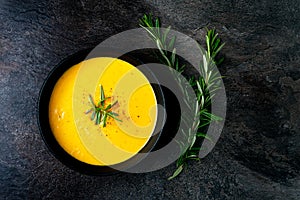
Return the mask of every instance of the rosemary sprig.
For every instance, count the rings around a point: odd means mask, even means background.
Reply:
[[[151,14],[147,15],[148,14],[144,14],[144,16],[139,20],[140,22],[140,26],[145,29],[148,33],[149,35],[156,44],[159,50],[160,54],[158,57],[162,63],[167,65],[175,69],[179,72],[183,72],[185,65],[180,66],[178,56],[176,56],[176,48],[174,48],[176,37],[174,36],[168,41],[167,42],[167,37],[169,32],[171,28],[171,26],[168,27],[164,33],[161,33],[160,29],[158,28],[161,28],[161,23],[159,18],[153,18]],[[168,51],[163,49],[167,49],[171,50],[172,48],[172,52],[168,52]]]
[[[190,77],[189,82],[191,86],[195,88],[197,99],[197,105],[193,107],[198,118],[194,120],[192,127],[189,128],[188,133],[185,133],[188,138],[190,133],[196,132],[196,134],[191,136],[192,140],[191,144],[188,149],[181,154],[176,163],[177,168],[174,172],[172,176],[167,179],[170,180],[178,176],[182,171],[184,167],[188,162],[190,160],[199,160],[198,154],[200,150],[199,143],[195,142],[204,138],[211,140],[203,131],[212,121],[217,121],[222,120],[220,117],[216,116],[210,112],[211,101],[214,95],[214,92],[219,89],[219,82],[221,78],[218,74],[214,72],[214,68],[224,60],[224,58],[217,59],[218,54],[225,44],[221,42],[215,30],[207,30],[206,39],[207,50],[205,52],[201,52],[203,55],[203,63],[199,67],[202,76],[197,79],[194,77]],[[174,46],[176,39],[174,35],[170,40],[167,40],[167,36],[170,30],[170,25],[164,32],[160,32],[161,24],[159,17],[154,17],[150,14],[145,14],[140,20],[140,26],[146,30],[153,41],[155,42],[160,53],[160,61],[165,64],[181,73],[185,70],[185,65],[180,65],[178,57],[176,54],[176,49]],[[162,49],[167,49],[172,50],[171,54],[169,51]],[[185,91],[182,86],[182,91]],[[184,97],[189,99],[189,96]]]
[[[86,111],[85,114],[87,114],[91,113],[90,119],[93,121],[95,120],[95,124],[97,125],[102,124],[103,127],[106,127],[107,121],[108,118],[110,117],[118,121],[122,122],[122,120],[118,119],[118,114],[112,111],[112,108],[119,102],[117,101],[116,101],[112,104],[106,104],[106,100],[112,98],[110,97],[105,97],[104,90],[102,85],[100,85],[100,99],[98,103],[96,103],[91,95],[88,96],[91,104],[92,108]]]
[[[218,38],[218,34],[214,29],[210,30],[207,29],[206,40],[207,49],[208,55],[211,61],[212,60],[216,65],[220,65],[224,60],[224,57],[223,57],[219,59],[216,58],[219,53],[223,47],[224,47],[225,43],[222,43],[220,38]]]

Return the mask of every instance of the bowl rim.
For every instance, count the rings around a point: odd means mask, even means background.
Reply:
[[[109,51],[102,51],[92,55],[89,53],[94,49],[90,48],[81,50],[64,58],[56,65],[52,69],[44,81],[39,93],[37,115],[39,131],[46,146],[53,156],[66,166],[83,174],[92,175],[109,175],[122,172],[122,171],[116,169],[126,169],[130,168],[129,165],[132,167],[142,161],[146,156],[145,154],[141,159],[141,156],[137,154],[127,160],[117,164],[109,166],[92,165],[78,160],[65,151],[59,144],[51,130],[48,112],[50,98],[55,85],[58,80],[66,70],[84,60],[98,57],[114,57],[126,61],[134,66],[138,66],[144,64],[141,60],[135,57],[128,55],[117,56],[116,50],[109,49]],[[157,134],[151,136],[143,148],[137,153],[148,153],[154,149],[163,131],[163,127],[154,127],[159,130]],[[157,103],[164,107],[165,107],[165,98],[161,86],[153,73],[151,79],[156,79],[157,84],[151,84],[156,96]],[[166,116],[165,113],[156,115],[163,118],[159,120],[165,120]],[[147,78],[150,78],[146,74],[142,72]],[[150,74],[152,70],[148,69]]]

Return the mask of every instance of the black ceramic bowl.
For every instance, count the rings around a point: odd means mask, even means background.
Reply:
[[[57,159],[70,168],[82,173],[92,175],[106,175],[118,172],[116,169],[127,169],[142,161],[144,159],[139,156],[135,156],[128,160],[113,166],[101,166],[88,164],[80,161],[68,154],[59,144],[56,140],[51,130],[49,120],[49,103],[51,95],[55,85],[58,80],[66,70],[86,59],[89,54],[89,58],[98,57],[103,57],[103,54],[97,55],[98,54],[90,55],[91,49],[81,51],[70,56],[65,59],[52,70],[46,79],[42,87],[39,98],[38,111],[38,121],[41,135],[48,148]],[[161,137],[163,131],[165,128],[160,125],[156,125],[155,129],[158,130],[158,134],[152,135],[147,143],[140,152],[144,153],[148,153],[155,149],[160,148],[165,141],[163,140],[168,140],[168,137]],[[150,70],[146,69],[142,71],[150,81],[156,96],[157,103],[164,107],[165,107],[165,96],[162,88],[159,84],[154,74]],[[129,55],[123,55],[118,58],[136,66],[143,64],[140,60]],[[164,120],[166,114],[162,113],[158,113],[158,120]],[[113,52],[106,52],[105,56],[114,57],[115,53]],[[161,138],[161,142],[159,143],[159,138]]]

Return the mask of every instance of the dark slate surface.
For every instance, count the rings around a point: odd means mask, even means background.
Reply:
[[[0,7],[0,131],[1,135],[0,174],[0,199],[189,199],[300,199],[300,43],[300,0],[225,1],[221,0],[193,0],[131,1],[125,2],[120,0],[84,1],[67,0],[43,1],[15,1],[0,0]],[[226,122],[222,135],[215,148],[201,163],[194,163],[177,179],[170,182],[165,179],[174,170],[174,165],[155,172],[144,174],[124,174],[108,177],[92,177],[79,174],[65,167],[49,153],[39,134],[37,123],[37,103],[39,91],[49,71],[63,58],[81,49],[95,46],[101,41],[111,35],[137,26],[137,18],[150,11],[161,16],[164,24],[172,25],[175,29],[188,34],[203,43],[205,26],[216,27],[226,44],[224,51],[227,60],[219,69],[225,77],[224,81],[228,98],[228,109]]]

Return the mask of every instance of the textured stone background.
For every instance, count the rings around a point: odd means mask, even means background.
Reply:
[[[190,0],[148,0],[140,1],[136,0],[125,2],[120,0],[82,1],[68,0],[14,1],[0,0],[0,136],[0,199],[189,199],[300,199],[300,41],[300,0],[258,0],[254,1],[238,0]],[[203,42],[205,26],[215,27],[227,45],[223,51],[227,60],[219,69],[225,77],[224,81],[228,98],[228,110],[226,122],[221,138],[212,152],[199,163],[192,163],[182,175],[173,181],[167,181],[166,177],[170,175],[174,165],[153,173],[141,174],[124,174],[108,177],[92,177],[79,174],[67,168],[49,154],[39,134],[37,123],[37,101],[40,88],[49,71],[63,58],[81,49],[95,46],[101,41],[111,35],[137,26],[137,19],[145,12],[152,12],[162,17],[164,23]]]

